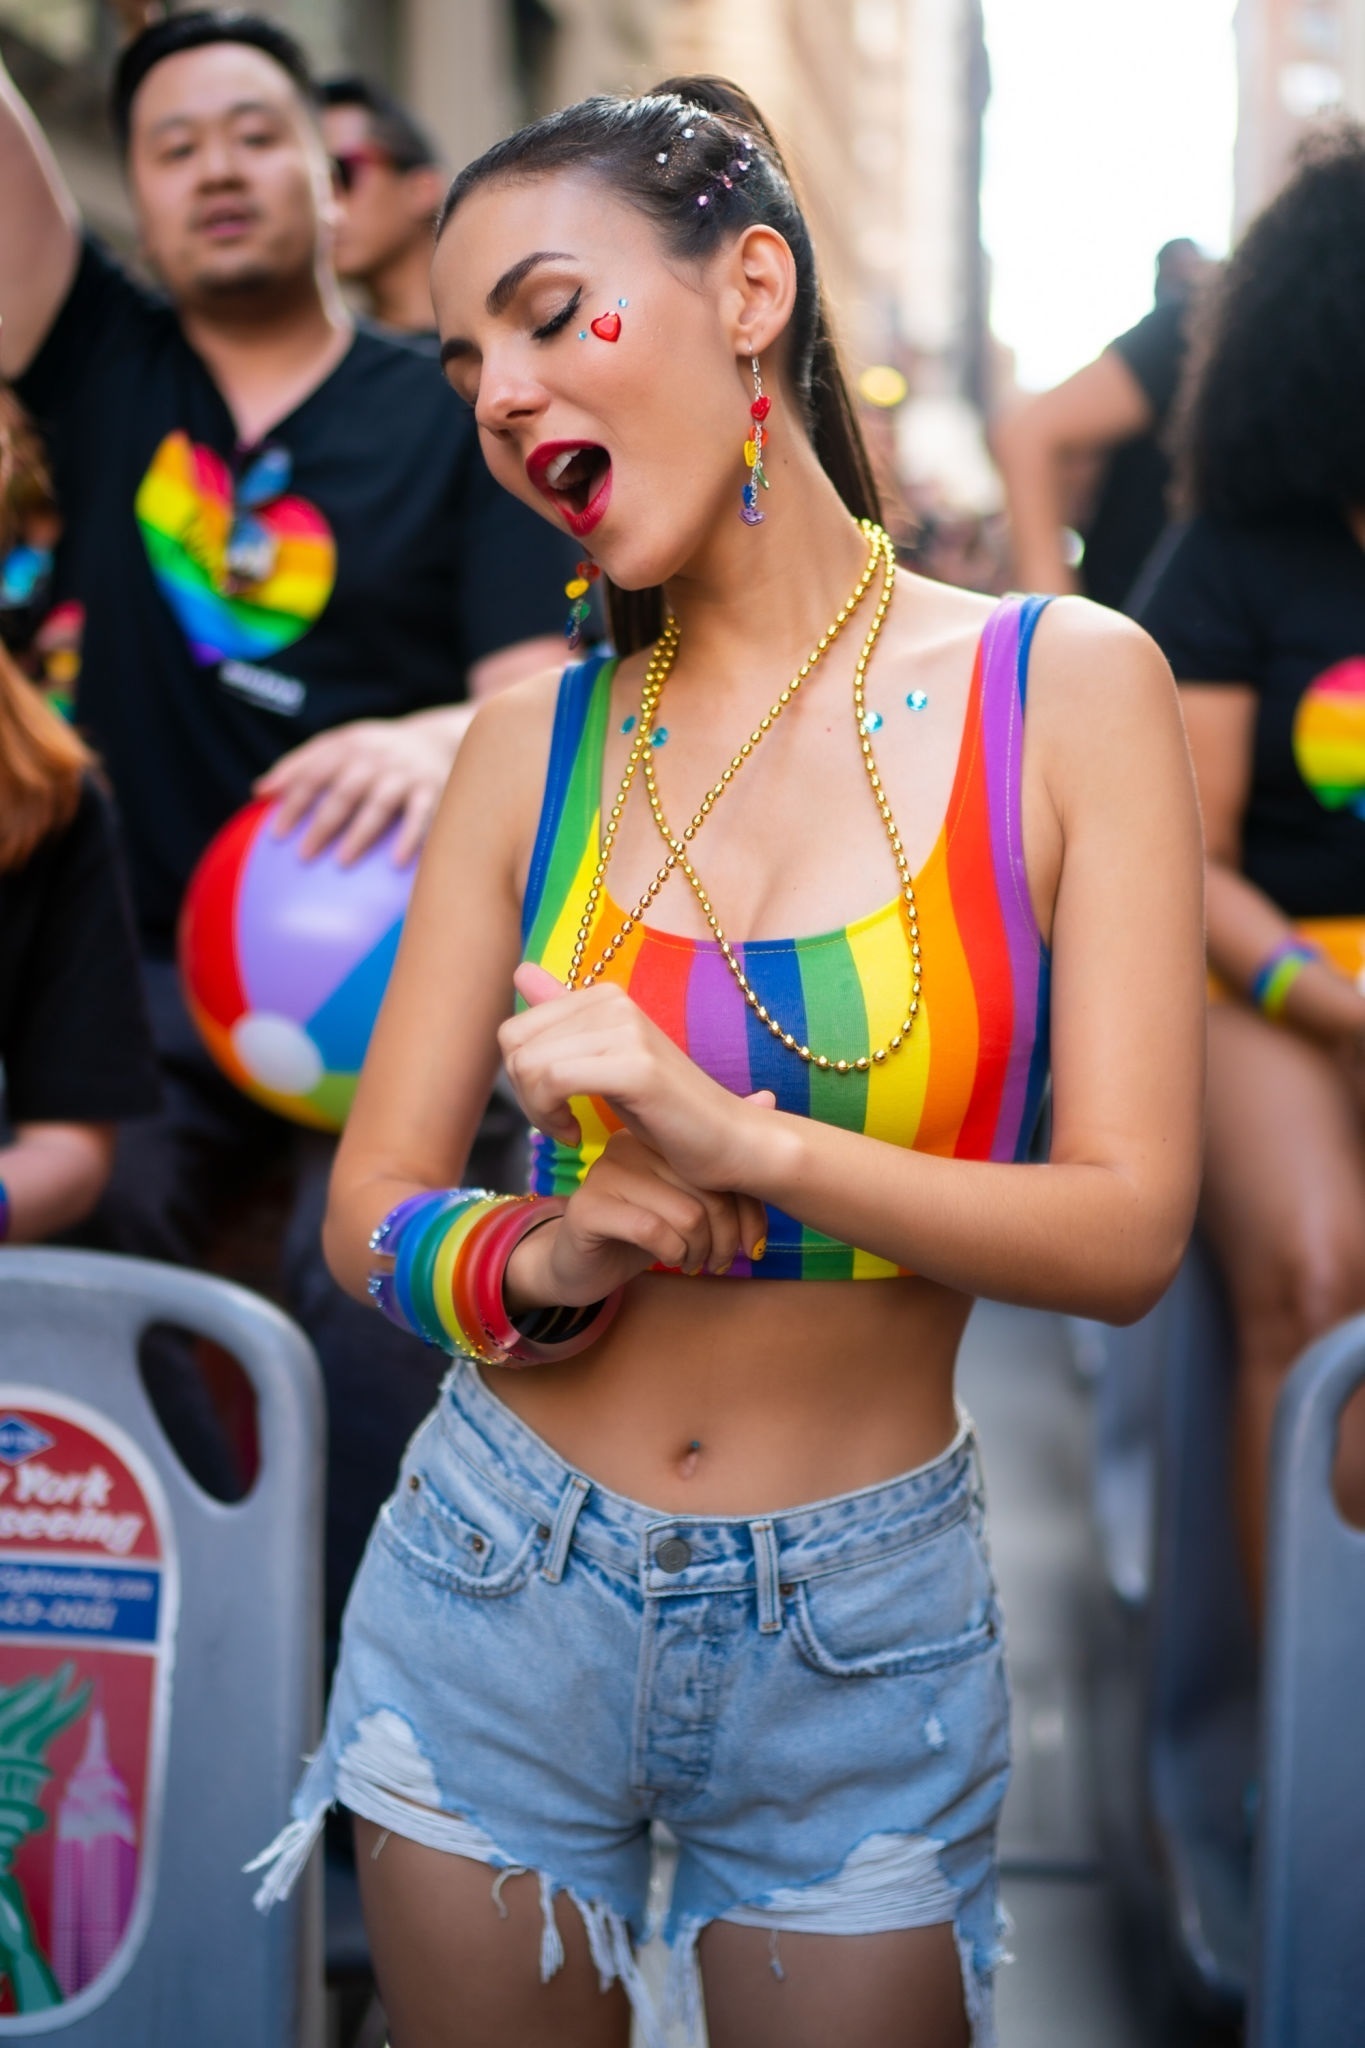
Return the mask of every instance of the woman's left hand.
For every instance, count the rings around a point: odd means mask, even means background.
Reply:
[[[763,1091],[742,1100],[709,1077],[616,985],[605,982],[572,994],[542,967],[524,961],[513,980],[530,1008],[504,1023],[498,1034],[507,1075],[530,1122],[548,1135],[570,1146],[579,1142],[580,1131],[569,1105],[571,1098],[593,1096],[607,1102],[626,1128],[664,1157],[680,1176],[695,1186],[722,1192],[762,1193],[755,1176],[756,1151],[773,1132],[771,1092]]]

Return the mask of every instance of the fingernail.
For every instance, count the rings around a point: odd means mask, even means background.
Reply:
[[[704,1264],[699,1264],[691,1268],[684,1269],[686,1277],[698,1277],[704,1272]]]
[[[714,1273],[716,1277],[722,1277],[728,1273],[733,1265],[734,1261],[734,1255],[723,1264],[713,1269]]]
[[[767,1246],[767,1237],[765,1233],[756,1242],[749,1256],[752,1263],[756,1263],[762,1259],[766,1252]]]

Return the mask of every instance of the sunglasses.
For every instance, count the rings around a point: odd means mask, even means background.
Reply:
[[[253,450],[242,451],[234,484],[231,522],[224,559],[227,591],[234,596],[266,582],[275,569],[280,543],[256,514],[284,497],[292,480],[293,460],[290,450],[268,442]]]
[[[331,161],[333,178],[338,190],[345,194],[354,190],[366,166],[380,166],[395,169],[399,167],[390,153],[374,145],[361,145],[353,149],[334,154]]]

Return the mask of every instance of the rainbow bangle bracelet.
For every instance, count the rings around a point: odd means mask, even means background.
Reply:
[[[388,1213],[369,1239],[373,1263],[368,1284],[369,1297],[389,1320],[431,1344],[487,1364],[527,1366],[569,1356],[593,1342],[615,1316],[621,1291],[583,1308],[550,1306],[514,1321],[507,1310],[502,1293],[508,1261],[523,1237],[565,1211],[565,1201],[531,1196],[499,1196],[482,1189],[453,1189],[410,1196]]]
[[[1305,967],[1321,959],[1317,949],[1297,939],[1290,939],[1280,944],[1263,960],[1253,976],[1249,988],[1250,999],[1268,1018],[1277,1018],[1283,1013],[1290,991]]]
[[[3,1182],[0,1182],[0,1242],[4,1242],[9,1237],[11,1220],[8,1190]]]

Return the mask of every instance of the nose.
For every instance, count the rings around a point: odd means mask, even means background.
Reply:
[[[212,186],[243,181],[238,154],[229,137],[211,131],[205,138],[199,153],[198,168],[200,184]]]
[[[491,352],[485,357],[480,373],[478,398],[475,410],[477,424],[485,431],[505,438],[534,422],[545,410],[549,398],[542,384],[531,372],[530,366],[505,352]]]

